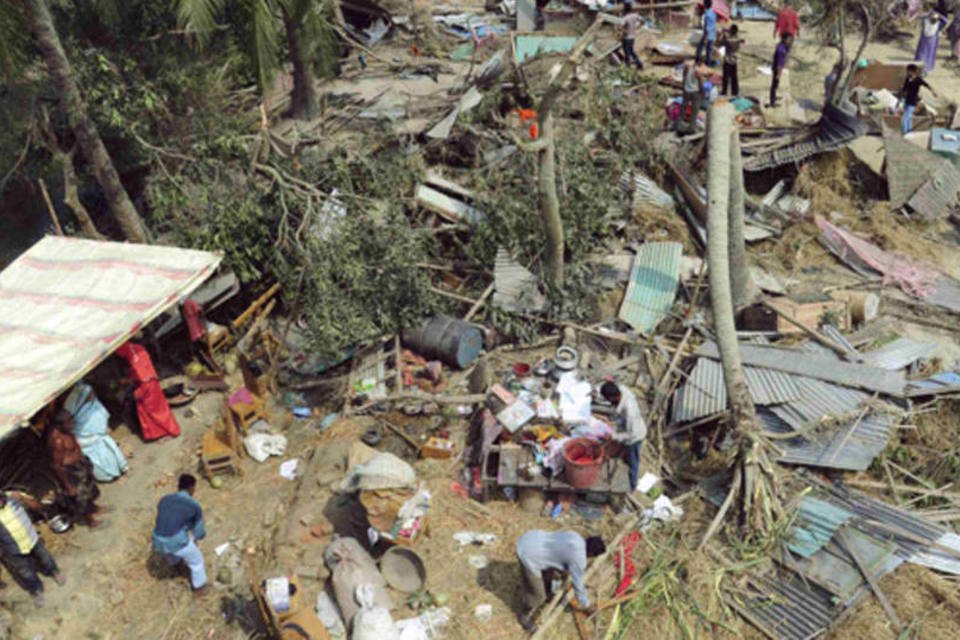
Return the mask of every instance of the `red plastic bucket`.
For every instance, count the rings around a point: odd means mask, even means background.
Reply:
[[[604,458],[603,446],[597,441],[586,438],[573,438],[564,444],[563,453],[566,477],[568,483],[576,489],[589,489],[597,482]]]

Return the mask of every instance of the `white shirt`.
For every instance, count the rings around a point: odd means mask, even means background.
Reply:
[[[621,395],[621,400],[617,407],[618,426],[612,438],[629,446],[644,440],[647,434],[647,427],[641,414],[637,398],[631,390],[623,385],[617,385]]]

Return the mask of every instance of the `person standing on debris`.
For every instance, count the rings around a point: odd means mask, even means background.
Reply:
[[[25,509],[24,504],[35,510],[41,510],[41,506],[36,500],[22,493],[0,491],[0,551],[3,555],[5,564],[16,579],[30,594],[36,607],[44,607],[43,585],[37,574],[37,570],[44,574],[53,578],[58,585],[63,586],[66,580],[60,571],[54,559],[45,546]]]
[[[703,75],[702,68],[687,61],[684,68],[682,102],[680,115],[677,119],[675,124],[676,132],[682,136],[690,134],[695,131],[704,96]]]
[[[738,59],[738,53],[743,41],[738,37],[739,29],[738,25],[731,25],[729,28],[723,31],[718,45],[724,48],[724,57],[722,71],[722,88],[721,95],[726,95],[739,96]]]
[[[73,416],[66,410],[62,409],[54,416],[52,428],[47,429],[46,444],[50,457],[51,467],[61,484],[63,491],[61,498],[65,509],[74,521],[81,521],[91,527],[98,527],[100,523],[94,516],[102,510],[94,503],[101,494],[96,482],[92,463],[84,454],[73,432],[74,426]]]
[[[549,532],[542,530],[533,530],[525,533],[517,540],[516,551],[522,569],[525,612],[518,619],[527,632],[534,630],[534,617],[538,609],[551,596],[553,580],[556,573],[568,573],[571,579],[577,606],[580,610],[591,613],[595,610],[587,594],[584,579],[588,558],[598,556],[605,552],[606,548],[602,538],[596,536],[585,539],[574,531]]]
[[[631,492],[637,489],[641,452],[647,432],[646,424],[641,414],[637,398],[631,390],[623,385],[607,381],[601,387],[600,392],[604,399],[616,408],[616,428],[613,436],[613,440],[622,444],[626,449]]]
[[[792,0],[785,0],[783,8],[778,13],[774,27],[773,38],[782,41],[785,36],[792,36],[791,44],[795,38],[799,36],[800,32],[800,20],[797,12],[792,5]]]
[[[154,550],[165,557],[172,566],[184,562],[189,569],[192,589],[197,597],[206,594],[207,580],[203,555],[195,542],[204,538],[206,534],[201,506],[193,497],[198,482],[192,474],[184,474],[179,477],[177,492],[164,497],[158,502],[155,526],[152,536],[152,545]]]
[[[901,120],[901,133],[905,135],[913,130],[913,118],[916,108],[919,104],[920,100],[919,94],[921,87],[926,87],[936,97],[937,93],[920,75],[918,66],[914,64],[910,64],[907,68],[907,77],[899,93],[899,98],[903,105],[903,112]]]
[[[781,76],[786,63],[792,41],[792,36],[788,35],[784,35],[781,41],[777,46],[772,65],[772,74],[769,107],[778,107],[777,92],[779,85]]]
[[[922,62],[924,75],[934,70],[941,31],[947,23],[947,17],[935,10],[931,10],[923,19],[921,23],[921,32],[915,56],[915,61]]]
[[[703,0],[703,6],[704,10],[702,16],[702,36],[696,51],[695,61],[698,66],[702,61],[709,67],[714,66],[713,56],[713,52],[716,40],[716,29],[718,17],[715,11],[712,7],[712,0]]]
[[[632,3],[625,3],[625,14],[621,22],[622,47],[624,52],[624,64],[628,65],[633,63],[639,71],[643,69],[643,64],[637,55],[635,49],[635,45],[636,37],[642,22],[642,19]]]

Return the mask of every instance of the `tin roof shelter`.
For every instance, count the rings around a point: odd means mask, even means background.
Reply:
[[[191,292],[213,273],[222,257],[209,252],[153,245],[143,245],[49,236],[36,243],[0,273],[0,438],[7,434],[80,379],[157,316]]]

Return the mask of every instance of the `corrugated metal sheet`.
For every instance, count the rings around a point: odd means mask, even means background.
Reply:
[[[809,378],[799,378],[800,395],[797,400],[775,407],[771,407],[772,411],[796,430],[802,431],[813,425],[817,425],[828,419],[841,420],[858,412],[861,406],[870,396],[863,392]]]
[[[789,567],[806,579],[834,594],[839,601],[844,603],[854,601],[858,593],[862,593],[867,585],[860,570],[845,550],[850,547],[854,549],[873,579],[878,580],[902,563],[903,559],[895,555],[896,544],[888,540],[878,539],[855,528],[847,525],[841,547],[837,536],[809,558],[800,558],[795,560],[789,555],[783,559]]]
[[[940,393],[951,392],[955,392],[960,385],[960,373],[953,371],[939,373],[922,380],[916,380],[908,382],[907,397],[913,397],[927,395],[936,395]]]
[[[912,363],[929,355],[938,349],[936,344],[918,342],[905,337],[901,337],[873,351],[863,354],[864,362],[884,369],[895,370],[906,368]]]
[[[766,368],[851,387],[864,389],[898,397],[902,395],[906,381],[902,372],[892,372],[874,367],[831,359],[803,350],[778,347],[767,347],[740,343],[741,359],[747,365]],[[719,360],[719,350],[714,342],[706,342],[697,351],[698,356]]]
[[[730,604],[749,621],[771,637],[786,640],[809,640],[825,633],[842,610],[834,604],[833,597],[827,590],[805,581],[793,572],[784,572],[781,576],[774,573],[763,576],[752,576],[748,584],[759,594],[754,597],[730,599]]]
[[[674,394],[672,415],[674,422],[686,422],[724,411],[727,407],[727,396],[721,363],[701,357],[697,362],[684,385]],[[765,406],[799,399],[802,392],[796,378],[790,375],[770,370],[744,366],[744,372],[750,396],[755,404]]]
[[[934,291],[922,299],[928,302],[956,313],[960,313],[960,282],[949,276],[943,275],[936,279],[933,286]]]
[[[511,257],[502,247],[497,253],[495,260],[494,271],[495,290],[493,296],[493,304],[508,311],[519,313],[538,313],[544,311],[548,303],[547,298],[540,291],[537,277]]]
[[[796,511],[796,516],[790,531],[790,537],[787,547],[794,553],[804,558],[808,558],[825,546],[832,538],[839,527],[853,517],[852,513],[828,502],[812,497],[806,497],[799,502]]]
[[[868,469],[874,458],[885,449],[893,429],[894,420],[887,415],[866,415],[859,423],[852,420],[832,431],[830,435],[813,439],[799,437],[785,441],[780,441],[776,444],[783,452],[777,459],[780,463],[858,471],[862,471]],[[770,412],[760,417],[766,429],[774,433],[789,433],[793,430]]]
[[[946,532],[934,542],[934,546],[928,549],[915,552],[907,558],[909,562],[923,566],[945,573],[960,575],[960,536],[952,532]],[[943,551],[939,549],[951,549],[953,553]]]
[[[648,334],[665,318],[675,299],[679,280],[679,271],[682,252],[682,244],[674,242],[655,242],[642,244],[635,258],[630,280],[618,317],[636,330]]]
[[[829,338],[840,345],[849,353],[853,355],[860,355],[856,348],[852,345],[838,328],[830,324],[826,324],[821,327],[822,333]]]
[[[908,553],[907,557],[917,551],[928,547],[949,531],[942,526],[928,521],[916,514],[904,509],[894,506],[855,490],[837,485],[827,485],[828,494],[820,496],[834,504],[855,513],[860,519],[860,528],[866,531],[874,530],[877,535],[888,538],[892,536],[891,530],[903,530],[908,536],[894,536],[901,550]],[[874,527],[874,522],[887,527]]]
[[[923,149],[895,134],[884,136],[886,175],[891,204],[893,208],[898,208],[907,202],[929,179],[945,160],[933,153]]]
[[[940,165],[927,182],[918,189],[907,202],[907,206],[929,221],[941,218],[956,210],[960,197],[960,172],[948,160],[943,160]]]
[[[675,201],[670,195],[661,189],[657,183],[642,173],[635,171],[626,170],[621,174],[620,183],[621,189],[634,200],[635,206],[642,203],[653,207],[673,210],[675,206]]]

